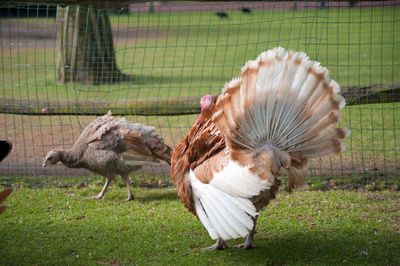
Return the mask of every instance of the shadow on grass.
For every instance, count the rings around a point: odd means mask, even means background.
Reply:
[[[76,193],[79,195],[76,201],[91,201],[96,202],[96,201],[113,204],[121,204],[119,203],[129,204],[129,202],[138,202],[144,204],[156,201],[174,201],[179,200],[175,189],[142,188],[133,187],[132,193],[135,198],[131,201],[126,202],[127,191],[126,186],[120,187],[115,184],[111,184],[107,191],[102,199],[88,199],[88,197],[97,196],[103,186],[102,182],[95,185],[91,185],[89,189],[82,189],[72,188],[71,191]],[[144,194],[142,190],[146,191]]]
[[[398,252],[400,241],[398,236],[390,232],[384,232],[377,236],[372,233],[355,234],[350,231],[339,234],[323,231],[312,231],[304,233],[288,233],[284,236],[267,238],[263,236],[256,238],[256,248],[249,250],[231,248],[221,251],[203,251],[197,247],[199,243],[193,249],[193,241],[204,243],[204,239],[194,239],[189,240],[185,238],[186,233],[174,232],[175,238],[172,244],[166,232],[160,232],[155,224],[144,231],[135,226],[105,224],[105,228],[76,225],[52,226],[46,229],[35,226],[27,228],[26,225],[16,225],[6,231],[0,232],[1,239],[5,245],[0,252],[3,262],[24,263],[53,263],[61,260],[69,263],[78,261],[85,264],[94,260],[106,260],[111,259],[118,263],[123,263],[127,260],[137,263],[162,263],[169,264],[177,261],[181,264],[197,264],[206,261],[211,261],[217,265],[268,264],[266,265],[297,264],[348,264],[399,265],[400,259]],[[46,241],[43,237],[43,231],[51,230],[47,233],[50,237]],[[57,239],[57,247],[54,247],[52,239]]]
[[[239,250],[235,248],[230,248],[224,251],[216,251],[217,254],[230,253],[225,259],[231,261],[227,264],[240,264],[244,262],[251,264],[304,264],[325,263],[330,264],[334,263],[357,264],[371,263],[376,264],[388,264],[399,265],[400,261],[400,257],[397,252],[400,247],[400,240],[399,235],[394,232],[383,232],[377,237],[373,232],[369,233],[355,234],[351,230],[339,234],[323,231],[311,231],[304,233],[293,233],[287,232],[286,236],[259,239],[255,235],[255,248],[250,250]]]

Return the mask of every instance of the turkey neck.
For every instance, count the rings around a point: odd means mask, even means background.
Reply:
[[[59,151],[60,155],[60,161],[65,165],[72,168],[76,168],[79,167],[78,164],[80,158],[77,155],[72,149],[68,149],[66,150],[61,150]]]

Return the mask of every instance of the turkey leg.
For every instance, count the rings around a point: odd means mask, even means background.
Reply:
[[[100,193],[96,196],[90,197],[85,198],[87,199],[102,199],[105,193],[107,188],[110,184],[111,180],[110,178],[106,178],[106,182]]]
[[[237,248],[248,249],[254,248],[254,237],[255,231],[258,215],[254,217],[252,217],[252,218],[254,225],[252,229],[249,233],[247,237],[245,242],[241,244],[235,246],[233,246]]]
[[[134,200],[134,197],[131,191],[130,185],[129,178],[127,174],[123,174],[125,175],[121,175],[121,176],[124,180],[126,182],[128,193],[128,198],[124,200],[127,201]]]

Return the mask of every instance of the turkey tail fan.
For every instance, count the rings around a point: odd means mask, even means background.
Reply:
[[[228,144],[232,150],[237,150],[258,152],[264,149],[275,149],[273,154],[284,157],[283,153],[294,154],[300,154],[303,159],[343,150],[341,139],[349,135],[349,129],[330,129],[340,121],[340,111],[345,105],[345,99],[339,94],[340,86],[334,81],[329,79],[328,70],[315,61],[311,61],[305,53],[286,51],[282,47],[278,47],[260,54],[257,59],[248,61],[242,69],[240,76],[227,83],[222,93],[217,100],[212,120],[226,137]],[[296,170],[289,170],[289,174],[294,181],[294,186],[305,187]],[[304,165],[300,161],[295,165]],[[276,149],[283,152],[277,154]]]

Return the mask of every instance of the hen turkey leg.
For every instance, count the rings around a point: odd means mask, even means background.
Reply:
[[[249,233],[247,237],[245,242],[241,244],[233,246],[237,248],[248,249],[254,248],[254,237],[255,231],[258,215],[254,217],[252,217],[252,218],[254,225],[252,229]]]
[[[109,185],[111,181],[111,179],[110,178],[106,178],[106,182],[100,193],[96,196],[90,197],[85,198],[88,199],[102,199],[105,193],[107,188]]]
[[[125,201],[135,200],[134,199],[134,197],[131,191],[129,179],[127,174],[124,174],[120,176],[124,179],[125,183],[126,182],[128,193],[128,197]]]

